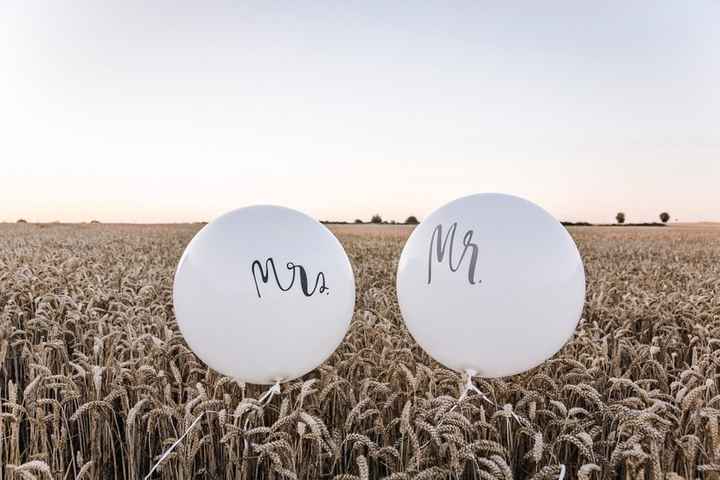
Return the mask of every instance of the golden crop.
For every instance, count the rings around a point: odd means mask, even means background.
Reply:
[[[382,230],[338,230],[356,271],[357,305],[350,332],[330,361],[301,380],[289,383],[264,408],[256,400],[268,387],[240,384],[205,367],[187,347],[178,331],[172,312],[172,280],[177,260],[197,226],[29,225],[0,225],[0,466],[0,479],[142,479],[167,448],[202,414],[202,418],[151,478],[232,480],[257,478],[418,479],[445,478],[490,479],[557,478],[564,464],[567,478],[720,478],[720,394],[717,384],[720,362],[720,228],[580,228],[572,230],[586,264],[588,283],[586,307],[575,336],[557,356],[531,372],[511,378],[475,381],[492,402],[471,394],[458,405],[461,377],[432,362],[404,330],[395,296],[394,275],[405,232],[382,235]]]

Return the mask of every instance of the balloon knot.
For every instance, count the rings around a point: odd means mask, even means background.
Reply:
[[[270,390],[272,394],[279,394],[281,393],[281,389],[279,381],[275,381],[277,382],[272,386]]]

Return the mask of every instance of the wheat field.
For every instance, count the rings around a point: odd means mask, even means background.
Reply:
[[[356,309],[348,336],[330,360],[303,379],[288,383],[264,406],[256,400],[268,387],[240,384],[205,367],[185,345],[172,314],[172,280],[177,260],[198,226],[56,225],[0,225],[0,477],[4,479],[143,479],[161,456],[199,417],[199,421],[150,478],[175,479],[482,479],[567,478],[679,479],[720,478],[720,392],[717,385],[720,363],[720,228],[571,228],[586,265],[588,286],[585,309],[575,336],[555,357],[533,371],[512,378],[474,381],[488,399],[472,394],[457,402],[463,379],[432,361],[413,341],[401,322],[394,286],[395,267],[408,229],[394,228],[389,236],[380,229],[336,229],[354,265],[357,287]]]

